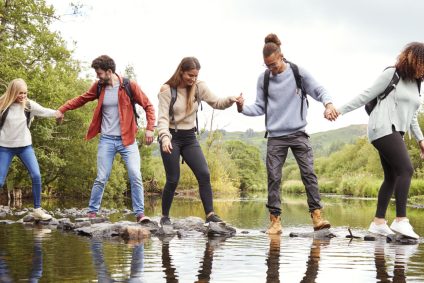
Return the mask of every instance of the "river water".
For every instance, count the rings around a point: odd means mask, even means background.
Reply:
[[[285,196],[282,216],[283,236],[269,236],[263,233],[268,224],[268,216],[265,206],[266,199],[262,196],[252,196],[235,200],[215,199],[215,210],[224,220],[237,229],[237,235],[230,238],[207,238],[196,233],[188,234],[184,238],[160,239],[154,237],[142,243],[126,243],[122,241],[99,241],[69,233],[37,227],[27,227],[21,224],[0,225],[0,282],[16,282],[20,281],[41,282],[312,282],[424,282],[424,245],[399,245],[388,243],[383,239],[371,242],[346,238],[350,226],[355,235],[364,236],[374,213],[376,200],[345,199],[337,197],[327,197],[322,200],[326,203],[325,216],[333,224],[332,230],[337,237],[327,241],[301,237],[293,238],[289,237],[290,232],[310,232],[312,229],[304,196]],[[171,211],[171,217],[178,218],[190,216],[203,217],[201,203],[197,200],[176,198]],[[417,233],[424,236],[424,210],[408,208],[408,216]],[[146,212],[157,220],[160,214],[160,198],[146,198]],[[391,204],[387,218],[392,221],[394,208]],[[121,220],[120,214],[111,217],[112,221]],[[70,207],[65,202],[60,206]]]

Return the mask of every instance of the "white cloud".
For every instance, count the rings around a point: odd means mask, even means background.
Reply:
[[[119,73],[123,71],[127,64],[133,64],[140,85],[155,105],[157,105],[157,93],[161,84],[171,76],[183,56],[197,56],[202,65],[199,79],[204,80],[218,96],[237,95],[242,91],[248,103],[254,103],[257,78],[262,70],[262,50],[264,37],[271,32],[278,34],[282,41],[283,52],[287,58],[303,66],[331,92],[337,106],[344,103],[369,85],[383,68],[393,63],[398,53],[408,41],[423,41],[420,29],[424,24],[422,13],[424,5],[421,1],[406,0],[401,2],[394,0],[357,1],[351,2],[331,0],[322,1],[290,0],[266,0],[262,1],[250,0],[182,0],[178,1],[168,0],[149,1],[143,0],[88,0],[80,2],[85,5],[85,15],[81,17],[66,17],[54,26],[68,42],[76,41],[75,57],[89,66],[92,59],[101,54],[107,54],[116,60]],[[367,122],[367,115],[360,109],[331,124],[322,118],[323,106],[311,100],[308,118],[308,132],[316,132],[354,124]],[[218,113],[214,120],[217,126],[229,130],[264,129],[264,119],[247,117],[236,113],[235,107]],[[61,15],[67,12],[66,1],[50,0]],[[199,115],[201,126],[209,119],[211,109],[204,109]]]

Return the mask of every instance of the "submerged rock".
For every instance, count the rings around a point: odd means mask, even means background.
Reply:
[[[330,239],[336,237],[336,235],[331,232],[330,229],[321,229],[321,230],[310,232],[305,232],[301,233],[295,232],[291,232],[289,236],[292,237],[301,237],[319,239]]]

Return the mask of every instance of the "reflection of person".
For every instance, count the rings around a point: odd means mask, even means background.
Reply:
[[[8,283],[12,283],[13,281],[9,273],[9,269],[6,261],[4,260],[2,255],[0,255],[0,282]]]
[[[378,99],[378,103],[370,114],[368,126],[368,137],[373,146],[378,150],[384,173],[384,180],[379,190],[377,206],[375,217],[369,228],[370,232],[383,235],[393,234],[393,231],[416,239],[420,238],[414,231],[406,215],[406,208],[409,188],[414,170],[403,138],[405,131],[410,131],[418,142],[421,150],[421,157],[424,158],[424,137],[418,123],[417,116],[421,102],[418,85],[424,79],[424,43],[413,42],[407,45],[398,57],[394,68],[387,68],[369,88],[338,109],[341,114],[345,114],[364,105],[380,95],[385,89],[396,73],[401,77],[396,86],[386,98],[382,100]],[[396,218],[389,228],[385,219],[386,211],[393,193],[396,201]]]
[[[407,282],[405,272],[410,257],[416,252],[418,248],[418,244],[414,245],[406,245],[398,244],[394,247],[395,251],[394,266],[392,282]],[[391,277],[387,270],[386,258],[385,249],[385,242],[380,241],[376,241],[375,243],[374,258],[376,270],[376,278],[381,282],[390,282]]]
[[[52,232],[48,229],[35,229],[34,232],[35,233],[34,238],[33,252],[32,263],[32,267],[30,276],[29,281],[32,282],[37,282],[41,279],[43,271],[43,262],[42,243],[43,239],[46,235],[46,234]]]
[[[31,177],[32,183],[32,190],[34,202],[34,210],[32,214],[35,219],[40,220],[50,220],[52,216],[43,211],[41,207],[41,176],[38,162],[33,149],[31,133],[29,127],[29,123],[32,117],[36,116],[45,117],[59,117],[61,114],[57,111],[43,107],[27,97],[27,85],[23,79],[14,79],[9,84],[5,92],[0,98],[0,189],[4,185],[9,168],[13,158],[17,156],[27,169]]]
[[[311,246],[310,253],[307,263],[307,269],[303,278],[301,282],[304,283],[315,282],[318,275],[319,267],[320,255],[321,251],[321,247],[329,244],[329,240],[322,240],[314,239]]]
[[[162,158],[166,173],[166,182],[162,196],[162,217],[160,221],[161,225],[170,225],[169,212],[180,176],[180,155],[193,172],[198,182],[200,196],[206,216],[206,222],[223,222],[214,212],[212,192],[209,169],[201,148],[196,138],[196,117],[198,108],[202,100],[206,102],[214,109],[224,109],[229,107],[235,102],[236,97],[231,97],[220,98],[214,95],[208,88],[205,83],[197,80],[200,68],[200,63],[195,57],[187,57],[182,59],[175,72],[172,76],[162,87],[158,96],[159,100],[158,131]],[[171,100],[173,89],[177,92],[175,102],[171,106]]]
[[[172,262],[172,258],[169,251],[169,241],[170,240],[166,239],[162,241],[162,267],[165,274],[166,282],[169,283],[178,283],[178,274],[175,267]]]
[[[93,263],[95,267],[97,274],[97,278],[99,282],[115,282],[112,277],[109,271],[105,262],[103,248],[103,240],[91,239],[90,246],[92,255]],[[136,242],[133,246],[131,261],[130,276],[127,282],[143,282],[144,262],[144,243]]]
[[[279,260],[280,258],[280,254],[281,236],[278,234],[271,234],[267,236],[270,238],[268,257],[266,261],[267,269],[267,273],[266,282],[269,283],[280,282],[279,277],[279,270],[280,264]]]
[[[96,272],[97,272],[97,279],[101,282],[113,282],[112,278],[107,268],[107,266],[105,262],[103,251],[103,241],[94,239],[92,239],[90,243],[91,253],[92,253],[92,257]]]
[[[278,234],[282,232],[280,214],[281,216],[281,207],[280,188],[282,176],[282,168],[285,162],[289,147],[294,155],[299,167],[307,195],[307,200],[313,223],[314,230],[317,230],[330,227],[330,223],[321,218],[321,203],[317,179],[313,166],[313,154],[308,134],[305,132],[307,109],[306,93],[316,100],[324,104],[327,118],[334,119],[337,115],[327,91],[304,69],[291,64],[285,59],[280,48],[281,42],[275,34],[269,34],[265,39],[265,44],[263,48],[263,60],[268,69],[258,77],[256,101],[253,105],[246,106],[242,97],[238,98],[237,103],[238,111],[248,116],[256,116],[265,115],[266,130],[268,135],[266,164],[268,177],[268,200],[267,205],[270,215],[271,224],[266,233],[271,234]],[[299,73],[303,89],[298,89],[295,75],[297,69]],[[267,88],[264,83],[265,74],[269,74],[269,84]]]
[[[138,243],[133,247],[131,263],[130,278],[128,282],[141,282],[143,276],[144,270],[144,243]]]
[[[212,268],[213,258],[215,249],[224,242],[227,238],[225,237],[210,237],[206,243],[205,247],[204,254],[201,265],[198,275],[197,274],[198,279],[195,283],[204,283],[209,282],[211,278]]]
[[[94,111],[93,119],[87,133],[86,138],[91,139],[101,132],[97,156],[97,176],[93,185],[90,199],[88,217],[95,218],[100,206],[105,186],[110,174],[115,156],[118,152],[122,157],[127,167],[131,189],[132,205],[138,222],[149,219],[144,214],[144,192],[140,167],[140,155],[136,140],[137,124],[131,100],[125,89],[123,78],[114,72],[116,67],[114,60],[108,56],[104,55],[94,59],[91,66],[95,71],[99,80],[85,93],[68,101],[58,109],[63,113],[69,110],[73,110],[83,106],[88,102],[98,99],[97,107]],[[147,125],[145,135],[145,139],[147,146],[153,142],[153,131],[155,120],[154,108],[147,97],[142,91],[136,82],[130,80],[129,86],[135,103],[143,107],[146,113]],[[103,86],[97,98],[98,83]]]

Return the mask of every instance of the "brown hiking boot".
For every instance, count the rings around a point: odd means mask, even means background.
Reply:
[[[331,226],[330,222],[321,218],[321,210],[319,209],[315,209],[311,214],[311,216],[313,224],[314,231],[320,230],[323,229],[330,228]]]
[[[270,219],[271,223],[266,233],[272,235],[276,234],[280,234],[282,233],[281,218],[280,216],[276,216],[272,214],[270,214]]]

